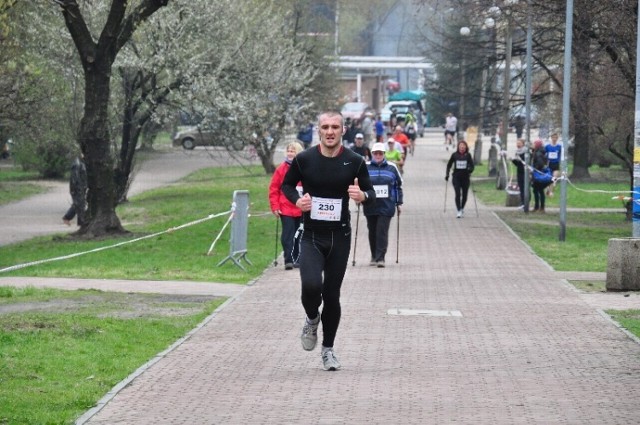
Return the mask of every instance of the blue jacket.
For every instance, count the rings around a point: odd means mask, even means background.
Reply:
[[[396,207],[403,204],[402,178],[395,164],[390,163],[384,158],[381,163],[377,163],[372,160],[367,166],[372,184],[376,193],[376,202],[368,205],[364,205],[364,216],[370,216],[378,215],[394,217],[396,211]]]

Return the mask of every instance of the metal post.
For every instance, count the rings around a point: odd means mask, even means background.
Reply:
[[[511,72],[512,46],[512,20],[511,13],[508,11],[507,22],[507,29],[505,37],[505,62],[503,90],[502,139],[502,149],[507,151],[507,139],[509,127],[510,94]]]
[[[512,47],[512,32],[513,28],[511,12],[507,12],[507,29],[505,39],[505,63],[503,89],[502,131],[501,150],[506,151],[509,127],[510,95],[511,71]],[[502,168],[498,168],[498,178],[496,187],[501,190],[506,188],[507,176],[503,172]]]
[[[563,144],[561,152],[561,163],[562,177],[566,177],[567,173],[567,168],[566,151],[568,147],[569,135],[569,120],[570,104],[571,82],[572,54],[572,39],[573,17],[573,0],[567,0],[566,11],[566,16],[564,58],[563,98],[562,119],[562,138]],[[560,206],[560,220],[559,241],[564,242],[566,237],[566,220],[567,186],[566,178],[562,178],[561,183]]]
[[[465,82],[466,70],[465,71],[466,64],[465,49],[463,49],[463,56],[461,62],[461,80],[460,78],[461,86],[461,93],[459,117],[460,119],[461,128],[464,130],[465,100],[466,102],[465,91],[466,87],[465,86],[466,80]],[[465,138],[466,140],[466,135]]]
[[[487,82],[487,69],[483,67],[482,74],[481,93],[479,103],[480,112],[479,119],[479,126],[476,140],[474,150],[473,160],[476,165],[482,165],[482,134],[484,130],[485,114],[485,99],[487,92],[486,86]]]
[[[529,151],[531,144],[531,128],[530,124],[531,120],[531,106],[532,84],[532,19],[530,7],[532,2],[529,0],[527,2],[527,26],[526,49],[526,82],[525,86],[526,90],[525,98],[526,114],[525,158],[524,191],[524,212],[528,214],[530,201],[529,178],[528,166],[529,164]]]
[[[339,54],[339,0],[336,0],[335,11],[335,21],[334,42],[334,55],[337,57]]]

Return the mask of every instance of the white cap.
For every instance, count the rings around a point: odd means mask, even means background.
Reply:
[[[374,143],[371,149],[372,154],[374,152],[375,152],[382,151],[380,152],[385,152],[386,150],[385,145],[382,143]]]
[[[355,136],[355,138],[364,138],[364,137],[362,133],[357,133]]]
[[[394,143],[397,141],[393,138],[389,138],[387,141],[387,143]]]

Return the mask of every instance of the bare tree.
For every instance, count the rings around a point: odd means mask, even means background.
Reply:
[[[56,4],[60,7],[65,23],[77,50],[84,73],[85,83],[84,113],[78,133],[78,141],[85,158],[88,174],[88,221],[78,230],[79,234],[96,236],[121,233],[125,232],[115,212],[116,202],[116,194],[114,176],[114,157],[111,149],[112,143],[108,119],[108,109],[111,91],[110,86],[113,63],[123,46],[128,42],[139,25],[162,7],[166,6],[170,0],[141,0],[129,9],[127,0],[112,0],[102,29],[96,41],[91,33],[77,2],[73,0],[56,0]]]

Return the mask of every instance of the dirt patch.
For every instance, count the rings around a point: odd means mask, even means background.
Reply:
[[[195,314],[201,311],[204,304],[220,297],[199,295],[161,294],[149,294],[100,292],[76,297],[56,297],[41,301],[20,302],[0,305],[0,315],[33,312],[58,312],[62,313],[79,312],[89,310],[96,312],[99,317],[135,318],[157,316],[183,316]]]

